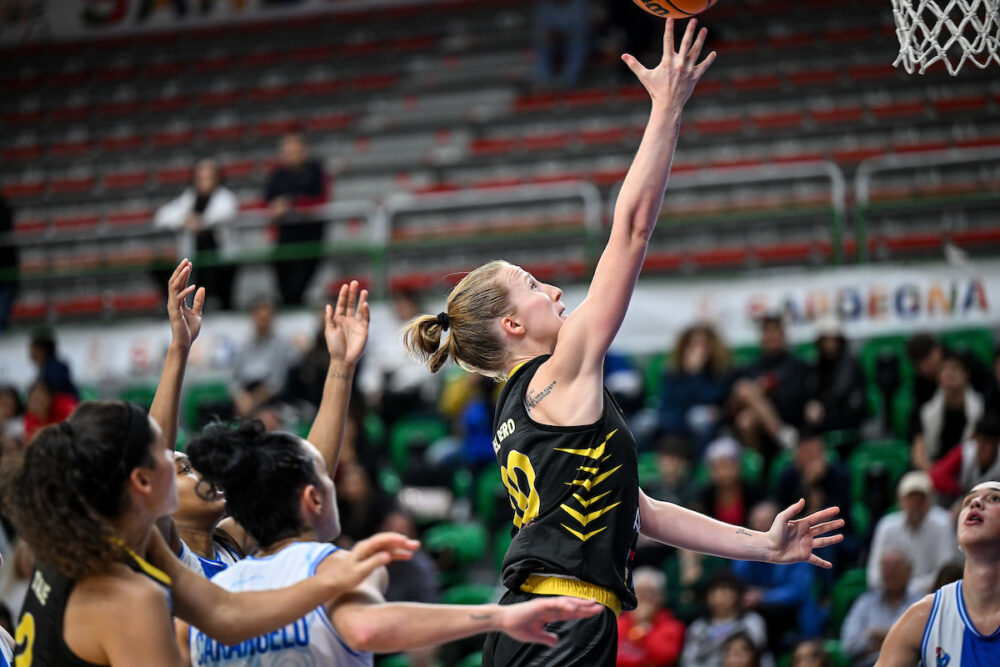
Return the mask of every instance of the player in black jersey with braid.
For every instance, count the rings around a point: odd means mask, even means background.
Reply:
[[[487,636],[483,665],[577,665],[590,667],[614,665],[617,645],[616,615],[635,606],[630,569],[637,534],[682,548],[732,558],[783,563],[801,561],[831,567],[811,551],[841,541],[842,535],[819,536],[844,525],[833,507],[799,520],[791,520],[805,505],[801,500],[780,514],[767,534],[738,528],[675,505],[650,499],[638,487],[635,442],[618,407],[603,386],[603,359],[624,318],[663,199],[684,104],[715,57],[714,52],[697,64],[707,31],[695,32],[696,20],[690,20],[679,49],[674,51],[673,21],[667,19],[662,61],[650,71],[628,54],[622,57],[652,98],[652,109],[643,139],[618,197],[609,241],[599,261],[586,300],[567,318],[558,287],[543,284],[518,266],[494,261],[471,272],[451,291],[444,313],[416,317],[403,329],[406,347],[436,371],[451,357],[468,370],[507,380],[496,411],[494,447],[514,511],[513,540],[502,565],[506,605],[538,595],[570,595],[597,600],[607,608],[603,615],[563,623],[555,632],[566,639],[554,648],[521,644],[496,634]]]

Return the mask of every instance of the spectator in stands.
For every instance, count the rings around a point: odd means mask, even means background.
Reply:
[[[730,637],[723,643],[721,667],[761,667],[763,662],[760,649],[755,645],[750,637],[744,633],[739,633]]]
[[[809,639],[801,642],[796,645],[792,655],[791,667],[833,667],[833,662],[831,657],[824,647],[822,639]]]
[[[942,565],[939,569],[932,585],[929,590],[935,591],[964,577],[964,562],[957,560],[953,560]]]
[[[721,665],[723,644],[729,637],[744,633],[759,651],[768,643],[765,621],[756,612],[743,610],[741,603],[744,591],[741,581],[728,572],[722,571],[713,576],[706,589],[706,614],[690,624],[686,636],[681,662],[684,667],[716,667]]]
[[[10,437],[19,440],[24,437],[24,406],[19,393],[15,387],[11,385],[0,386],[0,444]]]
[[[889,550],[882,554],[879,562],[882,584],[881,588],[868,590],[855,600],[841,628],[841,646],[854,667],[871,667],[877,661],[882,644],[890,628],[909,606],[921,598],[920,594],[909,592],[908,587],[912,568],[909,554],[898,550]]]
[[[617,667],[671,667],[677,664],[684,641],[684,624],[675,618],[669,609],[663,606],[667,578],[662,571],[648,567],[639,567],[633,572],[633,583],[637,601],[636,609],[618,617],[618,642]]]
[[[5,331],[17,294],[19,282],[19,252],[18,245],[14,238],[14,212],[0,194],[0,332]]]
[[[155,227],[180,231],[178,250],[179,258],[190,258],[198,269],[197,282],[205,287],[210,299],[217,298],[220,309],[229,310],[232,302],[232,287],[235,270],[232,265],[218,263],[230,259],[234,250],[228,228],[235,218],[239,209],[236,195],[224,185],[224,175],[216,160],[206,158],[198,161],[194,165],[190,184],[179,196],[158,209],[154,218]]]
[[[296,360],[297,353],[293,345],[274,330],[274,304],[266,297],[257,297],[252,303],[250,311],[254,330],[251,338],[236,353],[230,390],[238,416],[245,417],[252,415],[256,408],[279,394],[283,389],[289,369]]]
[[[952,447],[967,440],[971,435],[974,426],[983,413],[984,405],[982,397],[969,385],[967,368],[961,357],[949,352],[944,352],[939,365],[938,381],[939,387],[930,400],[919,408],[919,430],[913,439],[911,459],[916,468],[926,470]]]
[[[958,556],[954,520],[949,512],[933,503],[931,479],[924,471],[911,471],[902,477],[897,488],[897,498],[902,509],[883,516],[876,525],[867,564],[867,582],[870,589],[880,589],[883,585],[880,565],[883,553],[896,550],[909,554],[911,558],[912,570],[909,591],[926,595],[940,567]]]
[[[1000,479],[1000,416],[995,409],[990,409],[978,421],[970,438],[952,448],[932,466],[929,473],[936,491],[943,496],[952,499],[966,494],[971,488],[984,481]]]
[[[644,487],[644,491],[653,498],[685,506],[689,505],[697,492],[691,473],[691,463],[690,446],[686,440],[678,436],[668,434],[661,437],[657,443],[656,456],[657,478],[655,482]]]
[[[305,404],[314,412],[319,406],[329,365],[329,353],[327,347],[324,330],[324,313],[321,309],[319,324],[311,345],[304,353],[298,362],[289,371],[285,384],[285,396],[291,404]]]
[[[851,354],[842,325],[837,317],[831,314],[822,318],[817,324],[817,347],[818,357],[808,376],[808,394],[810,398],[805,407],[804,421],[807,425],[820,431],[856,429],[865,417],[866,405],[865,380],[861,366]]]
[[[574,88],[578,83],[590,51],[590,29],[589,6],[587,0],[542,0],[535,5],[533,32],[533,41],[535,49],[535,81],[538,86],[546,89],[555,84],[564,89]],[[561,64],[560,72],[556,73],[557,63]]]
[[[706,450],[705,461],[709,469],[709,483],[700,491],[696,504],[699,510],[719,520],[735,525],[745,525],[750,510],[763,496],[758,488],[742,478],[742,452],[739,443],[730,437],[725,436],[712,442]]]
[[[789,464],[781,473],[778,479],[777,499],[779,504],[786,506],[795,502],[800,498],[805,498],[806,502],[804,512],[810,513],[829,506],[836,506],[847,509],[850,503],[850,475],[843,463],[839,461],[831,461],[826,444],[821,435],[805,433],[794,450],[794,456]]]
[[[24,417],[24,442],[29,442],[36,432],[45,426],[58,423],[67,419],[79,403],[75,397],[67,393],[57,392],[43,379],[39,378],[29,388],[27,396],[27,405]]]
[[[439,379],[427,372],[424,366],[407,355],[398,335],[399,328],[420,313],[421,309],[416,293],[404,290],[396,290],[391,294],[392,322],[373,328],[368,347],[370,351],[359,373],[358,384],[370,408],[376,409],[388,428],[406,414],[435,411],[439,387]]]
[[[436,603],[439,599],[439,575],[437,566],[431,556],[422,548],[414,552],[410,560],[390,562],[386,567],[390,579],[384,595],[387,602],[407,602]],[[399,509],[393,509],[383,520],[378,528],[379,532],[388,531],[400,533],[412,539],[418,539],[417,529],[410,515]]]
[[[341,526],[341,537],[336,541],[338,545],[348,548],[356,542],[375,534],[380,526],[395,508],[392,499],[374,485],[365,469],[358,464],[349,464],[343,461],[337,471],[336,489],[337,503]]]
[[[932,398],[937,391],[939,371],[943,352],[942,346],[931,336],[927,334],[917,334],[906,342],[906,354],[913,366],[914,372],[912,383],[913,409],[913,414],[918,417],[920,408]],[[911,418],[911,438],[919,429],[919,421]]]
[[[761,562],[733,561],[733,572],[747,587],[742,600],[745,608],[755,610],[763,616],[767,624],[771,650],[776,652],[783,645],[783,640],[794,635],[805,638],[820,636],[827,616],[819,607],[815,591],[817,570],[806,562],[783,565]],[[755,531],[772,524],[779,511],[778,505],[769,500],[763,500],[750,511],[749,527]],[[794,618],[796,623],[789,623]]]
[[[782,319],[780,315],[767,315],[761,319],[761,357],[740,372],[741,378],[734,384],[731,397],[734,414],[734,423],[742,443],[760,451],[769,459],[776,445],[790,450],[798,442],[797,429],[801,424],[807,393],[808,367],[787,349]]]
[[[300,304],[317,266],[324,232],[324,221],[309,209],[326,203],[329,199],[325,173],[319,161],[310,158],[304,135],[292,131],[281,138],[278,166],[269,175],[264,197],[269,206],[271,224],[276,227],[276,240],[279,252],[289,253],[277,259],[275,266],[282,301],[285,305]]]
[[[672,354],[672,363],[662,379],[662,394],[660,406],[660,428],[666,433],[683,435],[693,439],[699,453],[715,435],[722,415],[722,407],[731,386],[729,350],[714,329],[708,324],[699,324],[688,328],[679,336]]]
[[[72,373],[67,363],[58,358],[56,342],[52,331],[47,328],[41,328],[34,331],[31,337],[29,349],[29,357],[38,369],[38,379],[43,380],[52,391],[59,394],[66,394],[71,396],[75,399],[79,399],[79,392],[72,378]]]

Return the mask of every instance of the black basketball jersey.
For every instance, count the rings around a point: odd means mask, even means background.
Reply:
[[[76,582],[62,575],[52,566],[39,562],[31,577],[16,631],[15,664],[19,667],[99,667],[76,656],[64,642],[63,625],[66,604]],[[168,597],[171,581],[169,576],[134,553],[126,562],[131,569],[152,579],[167,589]]]
[[[495,436],[493,445],[514,513],[511,544],[501,566],[505,587],[517,591],[529,575],[569,576],[607,589],[617,595],[626,611],[635,607],[631,570],[639,528],[637,455],[635,442],[619,407],[605,388],[602,415],[598,422],[583,426],[551,426],[532,421],[525,405],[526,390],[538,368],[551,356],[546,354],[517,367],[500,394],[494,422]]]

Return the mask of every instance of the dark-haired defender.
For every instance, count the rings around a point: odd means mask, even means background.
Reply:
[[[489,635],[484,650],[485,665],[614,665],[617,642],[616,614],[635,607],[631,569],[637,534],[680,547],[733,558],[786,562],[805,560],[829,568],[812,550],[841,540],[843,536],[818,537],[843,525],[833,507],[796,522],[790,519],[804,507],[802,500],[780,514],[767,534],[735,527],[671,504],[652,500],[638,490],[636,445],[622,414],[603,386],[602,363],[625,315],[662,202],[684,104],[716,54],[697,64],[707,31],[695,35],[696,20],[690,21],[678,51],[674,52],[673,21],[667,19],[661,63],[649,71],[628,55],[622,57],[652,97],[652,110],[640,146],[621,190],[608,243],[598,263],[586,300],[567,318],[558,288],[541,283],[523,269],[505,262],[493,262],[471,272],[451,291],[444,314],[418,317],[406,326],[404,339],[410,351],[423,357],[435,372],[452,356],[465,368],[507,381],[496,410],[494,448],[514,511],[513,540],[503,563],[504,605],[557,593],[599,601],[606,609],[600,616],[560,625],[557,632],[567,640],[554,649],[525,645],[496,634]]]
[[[1000,663],[1000,482],[991,481],[978,484],[965,496],[958,520],[957,533],[959,544],[966,556],[962,579],[945,586],[911,606],[891,628],[884,642],[876,667],[908,667],[917,664],[927,667],[994,667]]]

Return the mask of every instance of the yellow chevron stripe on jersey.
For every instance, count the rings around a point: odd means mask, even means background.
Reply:
[[[608,495],[611,491],[608,491],[592,498],[588,500],[586,500],[577,493],[573,493],[573,498],[577,500],[584,508],[588,508],[592,503]]]
[[[580,523],[584,528],[591,522],[592,522],[622,503],[618,502],[606,507],[590,513],[584,514],[564,504],[561,505],[561,508]]]
[[[573,449],[555,448],[556,451],[588,457],[596,460],[604,456],[605,446],[609,441],[618,431],[618,429],[616,429],[608,434],[603,442],[597,448],[581,449]]]
[[[577,469],[591,474],[596,474],[600,471],[599,467],[586,467],[582,466]]]
[[[620,464],[613,469],[594,478],[585,480],[575,480],[565,483],[567,485],[571,485],[582,486],[588,491],[605,480],[622,467]]]
[[[584,534],[573,529],[569,527],[564,524],[559,524],[564,528],[576,537],[582,541],[585,542],[594,536],[605,530],[606,530],[607,526],[598,529],[588,533]]]

